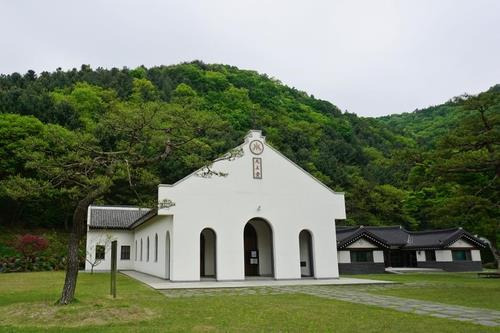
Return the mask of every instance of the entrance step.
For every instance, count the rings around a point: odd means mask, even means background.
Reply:
[[[408,267],[386,267],[385,270],[387,273],[400,274],[411,273],[432,272],[444,272],[444,270],[435,268],[428,268]]]

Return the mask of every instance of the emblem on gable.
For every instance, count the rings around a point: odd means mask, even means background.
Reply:
[[[251,142],[249,147],[251,152],[256,155],[260,155],[263,152],[264,148],[262,141],[254,140]]]

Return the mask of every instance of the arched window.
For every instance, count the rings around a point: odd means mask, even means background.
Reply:
[[[150,244],[149,235],[147,238],[147,254],[146,261],[149,262],[150,254]]]
[[[155,234],[155,244],[154,261],[157,262],[158,260],[158,236],[159,235]]]
[[[144,260],[143,259],[143,240],[141,237],[140,246],[140,261]]]
[[[135,240],[135,261],[137,261],[137,240]]]

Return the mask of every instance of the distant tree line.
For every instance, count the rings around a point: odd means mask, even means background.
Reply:
[[[102,186],[107,189],[91,198],[95,203],[149,205],[156,199],[156,184],[172,183],[240,143],[248,129],[262,129],[269,143],[334,190],[346,192],[347,220],[338,223],[372,225],[402,225],[412,230],[461,226],[490,239],[496,245],[500,235],[500,85],[476,96],[461,96],[441,105],[409,113],[378,118],[364,118],[340,110],[334,105],[282,84],[277,80],[256,72],[225,65],[208,65],[198,61],[171,66],[102,69],[87,66],[67,71],[14,73],[0,76],[0,224],[6,226],[71,228],[76,203],[81,199],[81,188],[89,189]],[[169,145],[173,148],[166,158],[128,169],[127,163],[159,156],[159,149]],[[112,161],[103,153],[125,151],[124,158]],[[101,177],[112,163],[113,177]]]

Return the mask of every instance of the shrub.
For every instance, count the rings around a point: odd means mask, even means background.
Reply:
[[[9,241],[4,241],[4,245],[0,244],[0,273],[30,271],[39,271],[64,270],[66,265],[67,239],[67,233],[52,231],[47,231],[40,235],[26,234],[14,237],[11,236]],[[83,254],[80,255],[81,267],[84,267],[85,242],[82,242],[80,250]]]
[[[488,269],[496,269],[497,267],[497,266],[496,262],[491,262],[483,264],[483,268]]]
[[[33,260],[34,257],[48,247],[48,241],[43,237],[30,234],[24,234],[26,235],[19,236],[15,244],[16,250],[25,258]]]

